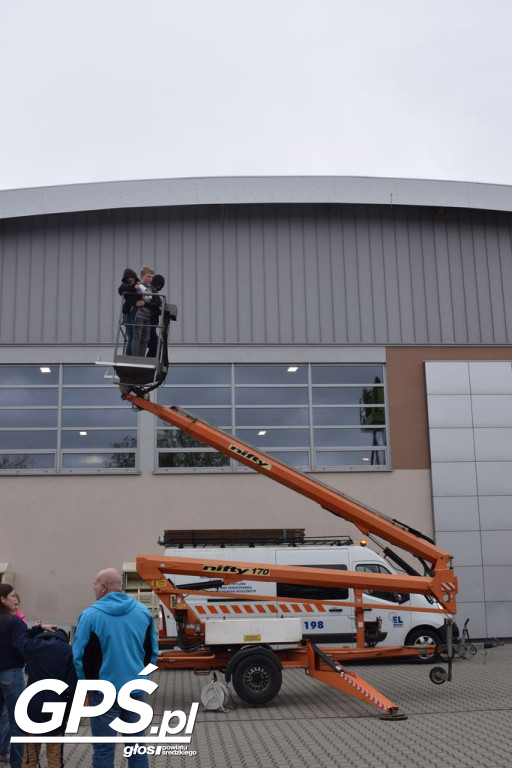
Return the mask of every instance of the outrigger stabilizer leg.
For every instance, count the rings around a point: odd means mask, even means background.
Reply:
[[[310,642],[309,646],[313,655],[306,673],[312,677],[351,696],[374,706],[380,710],[380,720],[404,720],[408,719],[407,715],[399,713],[398,705],[387,698],[361,677],[354,673],[348,671],[340,662],[335,661],[326,654],[316,645]],[[320,661],[329,666],[328,670],[322,669]]]
[[[449,617],[444,620],[446,631],[446,648],[445,646],[447,665],[447,669],[437,666],[432,668],[429,673],[430,680],[436,685],[440,685],[447,681],[450,682],[452,679],[452,668],[455,651],[453,640],[453,619]]]

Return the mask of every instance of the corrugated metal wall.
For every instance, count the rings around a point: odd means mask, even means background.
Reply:
[[[168,278],[167,294],[179,306],[180,317],[173,330],[173,343],[304,343],[375,344],[398,343],[495,344],[512,343],[512,258],[511,214],[451,209],[357,205],[268,205],[134,209],[21,218],[1,221],[1,267],[0,344],[111,343],[119,309],[116,290],[125,265],[137,269],[145,262]]]

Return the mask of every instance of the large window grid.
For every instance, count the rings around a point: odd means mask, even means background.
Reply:
[[[279,460],[303,470],[326,471],[378,469],[389,469],[389,452],[387,441],[384,365],[319,364],[285,365],[228,364],[224,365],[179,365],[171,367],[166,385],[157,391],[158,402],[169,405],[178,405]],[[160,420],[157,425],[156,462],[157,471],[250,471],[237,462],[196,441]]]
[[[179,405],[279,460],[305,470],[328,471],[389,468],[386,422],[386,398],[383,366],[338,364],[266,365],[241,364],[209,365],[172,365],[166,386],[157,390],[158,402]],[[1,365],[0,370],[0,472],[10,474],[130,473],[138,471],[138,416],[120,400],[118,389],[112,385],[112,372],[94,365]],[[159,420],[156,424],[156,471],[250,471],[235,461],[196,441]]]
[[[0,472],[11,474],[127,473],[137,471],[137,415],[120,401],[118,388],[112,386],[112,372],[92,365],[50,365],[0,366]]]

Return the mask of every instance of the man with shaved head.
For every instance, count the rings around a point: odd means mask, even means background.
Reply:
[[[97,601],[103,597],[109,592],[122,592],[122,583],[121,574],[113,568],[108,568],[99,572],[96,577],[93,588]]]
[[[139,674],[149,663],[154,664],[158,654],[157,637],[153,618],[145,606],[122,591],[122,581],[120,573],[113,568],[106,568],[97,573],[93,586],[96,602],[80,615],[73,644],[73,655],[79,679],[100,679],[110,681],[118,692],[125,683],[145,676]],[[91,718],[92,736],[115,737],[115,732],[109,724],[118,716],[126,722],[138,722],[140,715],[120,708],[117,702],[107,713]],[[115,743],[93,743],[93,768],[113,768],[114,763]],[[147,755],[133,754],[128,760],[130,768],[148,768]],[[90,705],[95,706],[104,699],[101,693],[92,691],[89,695]],[[133,699],[144,701],[144,691],[135,691],[130,694]],[[133,735],[142,737],[141,744],[145,733]]]

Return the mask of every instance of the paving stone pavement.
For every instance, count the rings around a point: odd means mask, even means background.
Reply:
[[[436,686],[429,679],[429,667],[409,662],[377,662],[353,665],[353,669],[399,706],[408,716],[408,720],[391,722],[380,720],[376,709],[311,679],[300,670],[286,670],[283,675],[283,686],[277,697],[265,707],[253,708],[234,695],[235,708],[228,712],[203,712],[200,706],[189,749],[194,755],[150,756],[150,768],[169,766],[182,768],[512,768],[512,643],[503,647],[479,653],[470,660],[455,660],[453,680]],[[164,710],[189,710],[192,703],[199,700],[202,687],[210,679],[187,671],[163,671],[153,675],[160,688],[151,697],[157,724]],[[65,767],[72,768],[92,765],[92,746],[81,744],[65,746]],[[116,768],[129,768],[121,745],[117,745]],[[43,755],[40,768],[47,768]],[[89,732],[83,727],[80,736]]]

